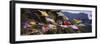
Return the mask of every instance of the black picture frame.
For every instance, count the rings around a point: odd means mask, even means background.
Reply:
[[[66,40],[73,40],[80,39],[84,39],[97,38],[97,6],[95,5],[87,5],[73,4],[66,4],[56,3],[42,2],[30,2],[26,1],[28,2],[24,1],[10,1],[10,43],[21,43],[34,42],[40,42],[49,41],[53,41]],[[16,22],[15,19],[16,15],[15,17],[15,11],[16,7],[15,9],[16,5],[15,4],[17,3],[30,4],[38,4],[49,5],[53,5],[57,6],[55,5],[62,6],[69,6],[82,7],[86,7],[95,8],[95,36],[88,37],[84,37],[70,38],[64,38],[54,39],[50,39],[38,40],[34,40],[20,41],[16,41],[15,38],[16,40],[15,27],[16,29],[15,22]]]

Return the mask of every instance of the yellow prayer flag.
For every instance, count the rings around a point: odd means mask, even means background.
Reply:
[[[45,12],[47,11],[40,11],[43,17],[44,16],[48,16],[49,15]]]

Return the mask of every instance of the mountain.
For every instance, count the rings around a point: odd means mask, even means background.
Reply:
[[[64,12],[65,17],[66,16],[71,20],[75,18],[86,19],[88,19],[88,14],[84,13],[76,13]]]

